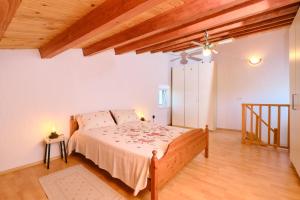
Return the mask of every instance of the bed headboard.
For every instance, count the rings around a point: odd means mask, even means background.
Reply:
[[[71,116],[70,119],[70,137],[71,137],[73,133],[77,130],[78,130],[79,126],[77,121],[75,117],[76,116]]]

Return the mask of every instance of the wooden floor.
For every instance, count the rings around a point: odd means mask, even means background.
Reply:
[[[246,145],[240,144],[240,134],[236,132],[220,131],[210,134],[210,156],[207,160],[201,154],[185,167],[182,171],[160,190],[159,195],[159,200],[222,200],[226,199],[231,200],[281,200],[285,199],[290,200],[300,200],[300,181],[289,161],[288,152],[284,150],[279,151],[269,148]],[[11,199],[15,200],[22,199],[34,200],[41,199],[47,199],[38,181],[39,176],[40,177],[73,165],[79,164],[83,165],[123,195],[129,199],[150,199],[150,194],[148,190],[143,191],[136,197],[132,197],[132,190],[116,179],[111,178],[109,174],[99,169],[90,162],[78,155],[70,156],[67,166],[62,160],[56,160],[51,163],[51,169],[47,170],[44,165],[39,165],[0,176],[0,199]]]

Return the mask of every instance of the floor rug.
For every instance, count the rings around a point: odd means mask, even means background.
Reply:
[[[39,180],[49,200],[111,200],[125,200],[125,198],[123,197],[109,186],[96,176],[81,165],[76,165],[40,178]]]

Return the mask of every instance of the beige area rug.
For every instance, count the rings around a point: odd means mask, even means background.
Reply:
[[[77,166],[70,167],[64,170],[59,171],[46,176],[40,178],[39,180],[49,200],[111,200],[125,200],[125,198],[123,197],[106,184],[104,182],[81,165],[75,165]]]

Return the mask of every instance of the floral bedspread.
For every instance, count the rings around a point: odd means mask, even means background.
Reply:
[[[148,122],[144,122],[131,122],[116,126],[111,126],[94,129],[91,129],[82,131],[78,130],[70,139],[68,147],[69,153],[74,150],[82,154],[87,158],[90,159],[101,168],[106,170],[114,177],[118,178],[135,190],[134,194],[136,194],[147,186],[147,179],[149,175],[150,161],[152,155],[152,151],[156,149],[158,160],[162,157],[171,141],[188,131],[189,129],[175,127],[165,126]]]
[[[150,154],[154,150],[164,153],[169,143],[177,137],[186,132],[188,129],[181,128],[168,126],[164,126],[148,122],[130,122],[117,126],[113,127],[111,126],[102,128],[101,135],[111,137],[116,145],[126,146],[134,151],[139,149],[146,148],[146,147],[151,149]],[[159,158],[163,155],[160,153]]]

